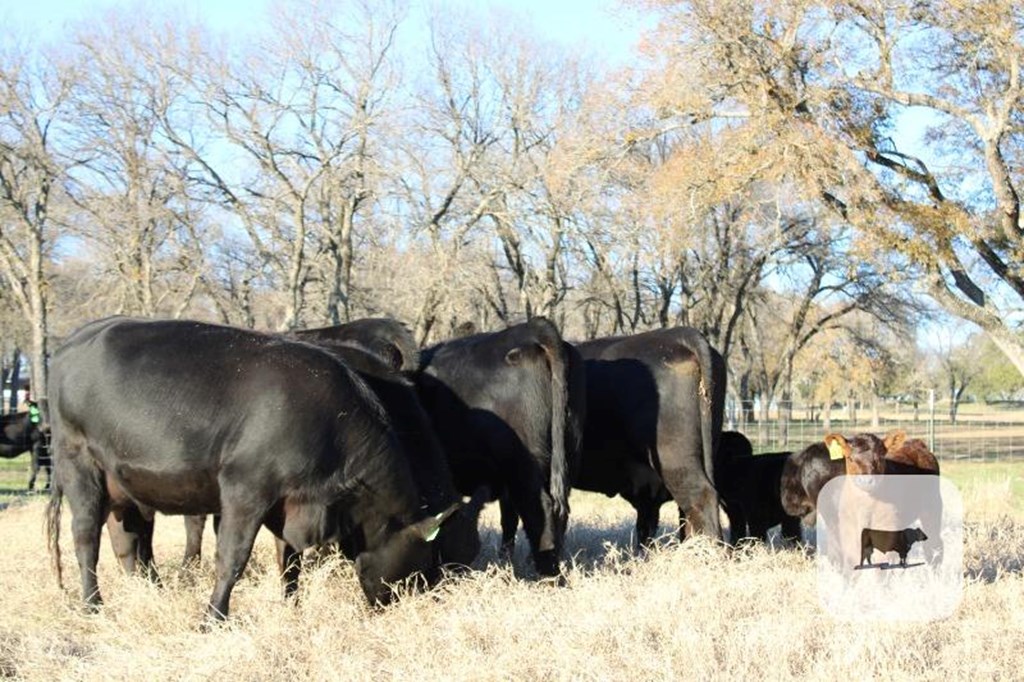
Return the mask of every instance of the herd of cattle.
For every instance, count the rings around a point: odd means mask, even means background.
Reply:
[[[272,334],[189,321],[154,321],[119,317],[97,320],[74,332],[51,362],[48,413],[55,471],[47,517],[49,543],[59,576],[62,499],[67,498],[84,599],[93,608],[101,602],[96,573],[103,524],[123,569],[156,576],[152,546],[155,511],[186,516],[186,561],[198,556],[205,515],[216,515],[216,583],[207,612],[222,619],[261,525],[274,533],[286,595],[296,589],[304,549],[332,543],[353,561],[359,582],[370,603],[388,603],[395,584],[409,579],[435,583],[443,566],[469,566],[481,548],[477,520],[485,502],[500,501],[503,551],[510,552],[521,519],[538,574],[558,578],[572,487],[624,497],[637,510],[636,541],[647,544],[657,531],[660,506],[671,499],[680,509],[680,533],[721,537],[719,506],[729,515],[731,541],[747,536],[765,538],[770,527],[781,524],[785,538],[799,538],[801,519],[813,523],[818,490],[840,473],[938,473],[935,458],[898,434],[882,440],[868,434],[836,441],[846,456],[836,459],[823,441],[800,452],[753,456],[750,442],[740,432],[722,432],[726,371],[722,356],[694,329],[679,327],[570,345],[551,322],[541,317],[497,332],[466,335],[420,350],[404,326],[391,319],[367,319],[327,328]]]

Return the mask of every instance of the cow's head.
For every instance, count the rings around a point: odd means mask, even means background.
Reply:
[[[463,503],[444,525],[437,540],[441,564],[468,567],[475,559],[481,550],[481,542],[478,527],[480,514],[483,506],[491,497],[491,490],[486,486],[479,486],[468,502]]]
[[[455,513],[461,503],[454,503],[443,512],[414,523],[388,535],[386,540],[376,548],[361,552],[355,562],[356,572],[365,595],[370,603],[384,605],[390,602],[393,596],[391,584],[419,575],[429,581],[435,580],[437,565],[433,543],[437,538],[443,523]]]
[[[885,463],[886,447],[882,440],[873,434],[865,433],[847,439],[838,434],[828,434],[825,438],[825,443],[833,459],[845,458],[846,475],[876,475],[884,473]]]

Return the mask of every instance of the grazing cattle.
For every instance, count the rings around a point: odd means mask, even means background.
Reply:
[[[96,576],[101,526],[110,513],[124,525],[124,537],[143,536],[142,546],[151,541],[153,513],[222,515],[217,541],[216,583],[207,613],[217,619],[227,615],[231,590],[245,567],[259,526],[267,526],[281,541],[287,594],[294,590],[297,573],[296,553],[307,547],[334,540],[347,542],[356,553],[356,574],[370,603],[390,601],[390,583],[420,573],[432,579],[439,564],[432,543],[459,503],[417,480],[418,465],[405,452],[399,430],[366,382],[329,351],[310,344],[244,330],[187,321],[151,321],[111,318],[90,323],[75,332],[55,355],[51,370],[50,403],[56,476],[47,518],[50,547],[60,576],[59,531],[62,496],[68,498],[84,599],[93,608],[101,602]]]
[[[574,487],[624,497],[637,511],[636,533],[638,545],[649,542],[657,529],[660,505],[673,498],[680,509],[680,533],[704,532],[716,538],[722,536],[718,516],[718,496],[713,481],[713,458],[721,431],[724,406],[726,371],[724,361],[699,332],[692,328],[678,327],[629,336],[599,339],[576,345],[585,361],[587,412],[580,471]]]
[[[900,565],[906,568],[906,558],[914,542],[925,541],[928,537],[921,528],[909,528],[899,531],[877,530],[864,527],[861,534],[861,559],[860,566],[872,566],[871,558],[872,552],[876,549],[884,553],[893,551],[897,552],[900,558]]]
[[[25,452],[31,452],[31,472],[27,490],[33,491],[40,469],[45,470],[47,480],[45,488],[49,490],[52,480],[52,467],[46,434],[39,424],[38,413],[25,412],[0,416],[0,458],[14,458]]]
[[[398,372],[415,370],[418,365],[419,352],[414,339],[405,326],[392,318],[367,318],[339,325],[291,332],[290,337],[332,349],[372,387],[384,404],[391,419],[402,427],[399,431],[405,439],[404,446],[408,452],[420,452],[430,460],[429,465],[434,469],[447,472],[447,464],[437,450],[438,445],[430,425],[417,401],[412,384],[402,378]],[[474,503],[458,513],[448,526],[459,526],[462,517],[474,518],[474,532],[447,532],[444,537],[454,546],[441,553],[444,561],[459,564],[469,564],[479,549],[479,537],[475,529],[476,516],[479,512],[477,501],[484,491],[474,491]],[[183,562],[187,564],[198,561],[201,555],[202,537],[206,520],[205,516],[186,516],[186,545]],[[450,476],[442,476],[446,481],[451,492]],[[464,560],[471,554],[469,561]]]
[[[515,529],[516,518],[522,518],[538,574],[546,576],[559,575],[559,559],[569,511],[568,496],[583,419],[582,371],[570,356],[570,349],[550,320],[536,318],[498,332],[473,334],[445,341],[421,352],[420,367],[416,377],[419,394],[447,454],[457,488],[466,495],[483,486],[505,501],[503,527]]]
[[[768,529],[781,524],[783,541],[800,540],[800,519],[786,513],[781,502],[780,487],[784,468],[790,457],[790,452],[769,453],[753,455],[751,443],[742,433],[726,430],[722,435],[715,459],[714,478],[719,495],[730,521],[730,540],[734,545],[740,538],[751,537],[767,541]]]

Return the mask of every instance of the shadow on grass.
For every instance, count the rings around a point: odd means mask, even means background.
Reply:
[[[643,558],[647,550],[637,548],[635,540],[635,524],[631,519],[620,522],[602,523],[589,522],[585,519],[571,519],[566,536],[563,554],[563,566],[588,573],[605,568],[610,564],[616,564],[625,559]],[[500,530],[482,527],[480,532],[482,545],[480,553],[473,565],[475,569],[484,569],[493,565],[504,566],[508,562],[500,553]],[[521,528],[517,534],[512,564],[515,576],[521,579],[534,579],[538,577],[533,565],[528,540]],[[653,549],[665,548],[679,543],[678,531],[669,524],[662,524],[653,542]],[[777,529],[773,529],[769,537],[769,545],[777,550],[785,549]],[[806,552],[806,545],[800,545],[801,549]]]

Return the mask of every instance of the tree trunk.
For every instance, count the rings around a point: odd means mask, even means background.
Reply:
[[[824,402],[823,411],[823,431],[827,433],[831,431],[832,427],[832,401],[831,396]]]
[[[20,375],[22,354],[19,348],[15,348],[12,355],[12,360],[7,377],[7,383],[10,393],[6,413],[13,413],[17,411],[18,403],[18,380]]]
[[[770,416],[770,409],[771,397],[764,392],[760,394],[760,400],[758,424],[758,445],[765,447],[768,441],[768,424]]]

